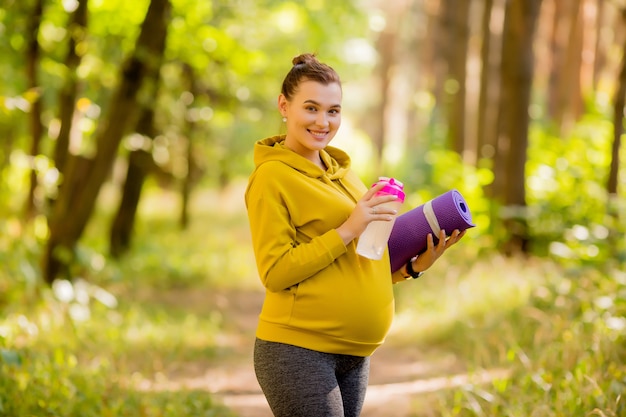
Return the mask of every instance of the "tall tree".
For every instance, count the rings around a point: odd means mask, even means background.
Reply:
[[[31,14],[27,30],[27,47],[26,68],[28,85],[33,97],[31,104],[30,117],[31,142],[30,155],[34,157],[39,154],[43,132],[43,126],[41,120],[43,103],[42,96],[42,89],[39,83],[38,71],[41,52],[41,48],[38,39],[44,4],[44,0],[36,0]],[[34,166],[31,168],[30,181],[30,186],[25,209],[27,217],[33,215],[35,208],[35,194],[38,183],[36,170]]]
[[[54,161],[57,168],[63,174],[68,153],[70,134],[78,89],[78,78],[76,70],[80,64],[82,58],[87,30],[88,0],[78,0],[77,7],[71,15],[70,21],[68,25],[68,48],[65,60],[65,72],[64,82],[59,94],[59,116],[60,126],[54,150]]]
[[[529,125],[529,109],[534,68],[533,41],[541,0],[510,0],[506,6],[502,51],[500,113],[498,120],[498,142],[496,163],[496,198],[504,205],[504,229],[510,233],[504,249],[507,253],[528,250],[528,225],[526,219],[525,174]]]
[[[66,184],[62,187],[49,219],[50,234],[43,257],[43,269],[44,279],[50,283],[63,271],[72,279],[69,269],[77,241],[81,236],[94,208],[99,191],[107,176],[114,160],[120,142],[138,115],[138,96],[144,79],[154,66],[159,64],[159,51],[169,22],[171,6],[169,0],[151,0],[150,4],[133,52],[126,61],[121,70],[120,82],[113,96],[107,118],[101,121],[96,137],[97,154],[92,160],[76,157],[69,157],[65,177]]]
[[[432,7],[434,22],[433,22],[431,39],[433,43],[432,50],[432,85],[431,90],[435,98],[436,104],[436,113],[434,116],[436,123],[446,119],[445,107],[446,99],[444,87],[449,73],[449,60],[451,44],[451,34],[450,25],[453,20],[452,16],[453,6],[449,0],[437,0],[432,3],[437,3],[437,7]]]
[[[139,147],[130,151],[128,155],[126,176],[122,190],[122,194],[117,211],[114,216],[110,231],[109,249],[112,256],[119,257],[129,249],[137,211],[144,182],[150,172],[156,167],[151,152],[151,144],[156,134],[154,123],[154,109],[150,107],[145,107],[141,111],[136,130],[137,136],[142,142]],[[143,142],[151,143],[145,147]]]
[[[469,31],[469,1],[443,0],[444,12],[442,16],[444,29],[449,33],[448,55],[446,57],[448,64],[448,72],[445,83],[446,102],[448,110],[448,139],[450,148],[461,155],[465,149],[466,73],[466,69],[468,53]]]
[[[612,145],[610,169],[608,177],[607,188],[609,195],[616,196],[618,191],[618,174],[620,162],[620,158],[621,138],[624,132],[624,116],[626,96],[626,40],[622,49],[622,62],[614,98],[613,115],[613,126],[614,132]],[[622,24],[626,23],[626,8],[622,10]]]
[[[567,2],[555,1],[551,47],[553,60],[551,68],[548,99],[548,111],[555,125],[559,129],[565,128],[578,118],[582,112],[581,81],[581,70],[583,39],[582,9],[583,3],[579,0],[572,0]]]
[[[138,100],[140,115],[134,130],[142,139],[141,146],[131,150],[128,159],[126,176],[118,209],[114,217],[110,232],[110,253],[114,256],[119,256],[126,252],[130,246],[137,210],[145,180],[149,172],[157,168],[150,153],[145,148],[152,149],[152,142],[157,133],[155,126],[155,105],[157,101],[160,81],[160,74],[166,42],[167,26],[165,26],[164,32],[158,36],[151,52],[151,64],[146,71],[142,97]],[[145,146],[142,142],[147,142],[149,146]]]
[[[393,71],[399,36],[399,23],[401,15],[401,10],[405,2],[385,2],[380,5],[384,8],[385,14],[386,24],[379,33],[375,45],[378,55],[378,60],[376,68],[376,72],[378,83],[378,94],[379,100],[375,109],[375,113],[377,116],[372,119],[374,125],[372,135],[374,144],[376,173],[381,172],[383,168],[383,155],[386,138],[388,134],[387,125],[388,119],[387,115],[390,98],[390,88],[393,78]]]
[[[499,92],[499,76],[498,65],[500,61],[501,48],[497,48],[501,43],[501,26],[494,31],[491,27],[497,25],[492,16],[495,11],[503,7],[502,0],[497,0],[494,5],[494,0],[484,0],[481,28],[482,40],[480,56],[482,66],[480,76],[480,87],[478,109],[476,152],[478,162],[482,159],[491,160],[495,152],[496,134],[497,100]]]
[[[607,19],[606,6],[605,0],[596,0],[596,10],[595,31],[596,29],[595,39],[593,69],[593,90],[596,91],[601,77],[601,72],[605,65],[606,61],[606,48],[603,41],[603,36],[604,24]]]
[[[482,17],[481,22],[481,47],[480,51],[481,65],[479,95],[477,122],[477,136],[476,149],[477,161],[482,158],[490,141],[486,140],[486,130],[488,116],[487,109],[493,107],[487,106],[488,100],[488,95],[491,90],[488,82],[492,73],[490,56],[492,55],[492,49],[491,44],[492,40],[491,21],[491,17],[493,9],[493,0],[484,0]]]
[[[404,110],[406,121],[406,155],[419,155],[425,137],[419,133],[428,125],[428,117],[427,112],[423,111],[424,103],[417,98],[424,95],[420,92],[427,91],[430,87],[432,65],[427,64],[432,59],[432,43],[429,39],[432,34],[432,28],[435,23],[435,19],[430,17],[431,13],[426,2],[413,1],[405,16],[405,24],[409,32],[402,53],[403,57],[399,70],[404,73],[404,80],[401,85],[402,89],[403,101],[399,103]],[[409,166],[419,163],[415,157],[408,161]]]
[[[181,208],[179,222],[182,229],[186,229],[189,224],[189,206],[191,191],[196,180],[198,169],[195,159],[194,133],[197,127],[197,123],[195,119],[191,117],[185,117],[184,134],[186,138],[187,153],[187,169],[181,185]],[[188,91],[194,99],[199,96],[200,92],[197,84],[196,75],[192,66],[188,64],[184,64],[182,69],[184,79]],[[186,109],[185,114],[189,112],[189,107],[194,103],[192,102],[185,104]]]

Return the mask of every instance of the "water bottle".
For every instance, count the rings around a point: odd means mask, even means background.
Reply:
[[[358,240],[356,252],[360,255],[370,259],[377,260],[381,259],[387,247],[388,242],[396,217],[389,221],[371,221]],[[385,182],[385,186],[377,192],[376,196],[385,195],[396,195],[397,199],[393,201],[382,204],[379,206],[394,208],[397,212],[404,201],[405,197],[403,190],[403,184],[394,178],[380,177],[378,182],[374,186],[381,182]]]

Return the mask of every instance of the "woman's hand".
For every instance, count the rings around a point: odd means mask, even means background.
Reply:
[[[427,249],[414,260],[412,264],[414,271],[423,272],[434,264],[437,259],[443,255],[446,250],[455,244],[465,235],[466,231],[460,232],[457,228],[452,234],[452,235],[446,238],[446,234],[445,230],[441,230],[439,234],[439,241],[437,245],[435,245],[432,233],[427,236]]]
[[[369,189],[366,193],[357,203],[355,208],[347,220],[340,226],[336,229],[345,244],[346,245],[358,236],[360,236],[370,222],[375,221],[391,221],[398,212],[393,209],[385,206],[382,204],[397,200],[397,196],[389,195],[376,196],[376,193],[382,189],[385,185],[383,182]]]

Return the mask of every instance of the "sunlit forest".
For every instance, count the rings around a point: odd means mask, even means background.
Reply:
[[[354,169],[367,185],[384,175],[401,179],[407,192],[404,211],[455,188],[466,200],[476,226],[418,281],[395,284],[396,318],[385,347],[371,359],[383,370],[373,372],[363,417],[506,416],[626,416],[626,151],[622,144],[626,103],[626,1],[618,0],[62,0],[0,0],[0,417],[176,416],[271,417],[254,379],[250,351],[263,292],[252,251],[243,194],[253,166],[252,149],[257,140],[285,132],[275,101],[293,57],[311,51],[342,75],[342,127],[331,144],[348,152]]]

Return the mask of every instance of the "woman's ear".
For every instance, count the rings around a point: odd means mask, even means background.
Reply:
[[[282,116],[285,117],[287,116],[287,101],[286,97],[282,94],[281,93],[278,97],[278,108]]]

